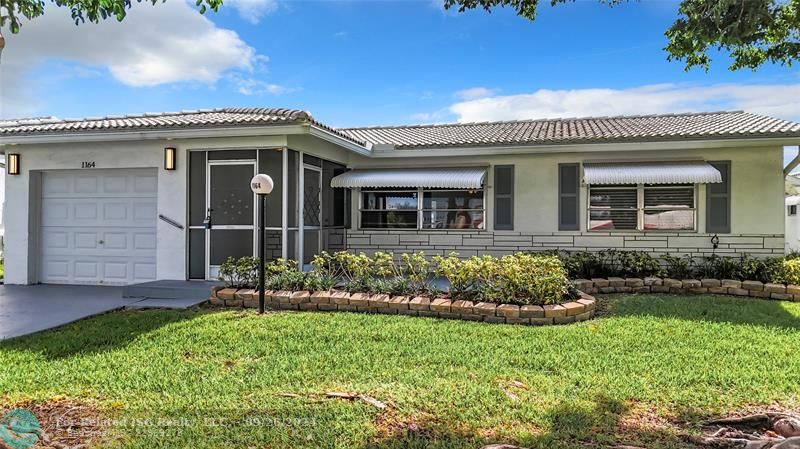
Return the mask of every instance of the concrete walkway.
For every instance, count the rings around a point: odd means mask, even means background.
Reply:
[[[34,285],[28,286],[0,285],[0,340],[29,334],[64,325],[84,318],[114,310],[125,308],[188,308],[206,300],[204,299],[153,299],[142,297],[123,297],[123,287],[58,285]]]
[[[124,307],[124,306],[141,300],[141,298],[121,298],[122,287],[89,286],[36,285],[28,286],[0,285],[0,340],[28,334],[63,325],[84,318]]]

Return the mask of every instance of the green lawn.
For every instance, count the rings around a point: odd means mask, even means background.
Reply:
[[[154,427],[116,425],[102,445],[136,448],[172,447],[367,448],[373,447],[472,448],[500,440],[541,448],[590,448],[622,443],[662,447],[686,447],[672,432],[652,423],[694,423],[707,415],[744,407],[778,403],[795,408],[800,397],[800,304],[713,296],[619,295],[603,301],[611,312],[600,318],[575,325],[543,327],[507,326],[409,317],[335,313],[276,313],[261,317],[250,311],[146,311],[113,313],[75,323],[59,330],[0,343],[0,401],[8,405],[18,401],[63,398],[95,404],[110,418],[184,419],[181,425]],[[391,405],[384,411],[362,402],[319,398],[316,394],[331,391],[364,393]],[[284,397],[280,393],[298,393],[300,397]]]

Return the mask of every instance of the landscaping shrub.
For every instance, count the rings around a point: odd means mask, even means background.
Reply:
[[[451,296],[456,299],[470,300],[477,299],[480,295],[481,286],[483,277],[489,275],[488,271],[494,268],[488,265],[494,258],[490,256],[478,257],[474,256],[467,259],[460,259],[457,253],[452,253],[447,257],[443,257],[437,256],[433,258],[433,262],[436,267],[435,274],[446,279],[449,283]]]
[[[258,278],[258,269],[259,259],[254,257],[244,257],[237,259],[233,257],[228,257],[219,268],[219,279],[224,282],[227,287],[238,288],[251,288],[256,285]]]
[[[359,292],[380,293],[396,295],[431,294],[435,290],[432,286],[433,273],[431,263],[425,256],[423,252],[407,253],[402,254],[398,261],[392,252],[377,252],[371,257],[363,253],[355,254],[344,251],[331,254],[325,252],[315,257],[312,264],[317,272],[324,273],[327,278],[339,280],[343,289],[350,292]]]
[[[687,279],[692,277],[694,261],[688,256],[672,256],[668,254],[664,254],[661,258],[665,264],[664,273],[667,277],[675,279]]]
[[[795,258],[782,261],[781,266],[780,280],[777,282],[788,284],[800,285],[800,258]]]
[[[617,260],[619,261],[621,274],[626,277],[636,277],[641,278],[661,274],[661,266],[657,259],[643,251],[618,251]]]
[[[459,259],[456,253],[447,256],[434,258],[434,262],[437,266],[436,273],[449,281],[451,286],[450,293],[454,299],[473,300],[498,303],[529,304],[550,304],[560,302],[566,298],[573,298],[576,293],[568,279],[564,267],[558,257],[553,255],[516,253],[498,258],[490,256],[474,256],[467,259]]]
[[[305,290],[306,274],[299,270],[296,262],[291,260],[287,260],[280,258],[266,264],[265,283],[265,288],[271,290]]]
[[[600,269],[598,258],[594,253],[586,252],[576,252],[572,253],[563,251],[557,253],[563,264],[569,278],[574,279],[582,278],[589,279],[597,277],[601,277],[606,275],[599,270]]]
[[[695,275],[701,278],[728,279],[739,279],[742,277],[740,269],[741,268],[740,261],[736,261],[732,257],[713,255],[712,256],[704,257],[701,264],[697,268]]]

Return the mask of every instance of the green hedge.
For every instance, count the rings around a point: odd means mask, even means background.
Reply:
[[[734,257],[714,255],[701,258],[692,258],[688,256],[674,256],[667,253],[657,258],[643,251],[625,251],[610,249],[597,252],[562,252],[558,253],[571,279],[581,278],[636,277],[658,276],[680,279],[700,279],[704,278],[750,280],[757,280],[762,282],[785,283],[794,284],[800,282],[800,259],[794,254],[783,257],[755,258],[745,254],[739,257]]]
[[[560,259],[553,254],[529,254],[519,253],[501,257],[486,256],[461,259],[456,252],[444,257],[427,258],[423,252],[396,254],[388,252],[377,252],[372,256],[343,251],[332,254],[324,252],[313,259],[311,272],[300,272],[297,262],[278,259],[267,264],[265,288],[276,290],[326,290],[336,287],[348,291],[410,296],[437,296],[445,294],[437,290],[435,278],[445,278],[451,286],[448,293],[450,298],[498,303],[529,304],[549,304],[577,298],[577,292],[568,280],[567,273]],[[220,278],[228,287],[245,288],[256,288],[258,280],[258,258],[247,257],[239,259],[229,258],[220,268]]]

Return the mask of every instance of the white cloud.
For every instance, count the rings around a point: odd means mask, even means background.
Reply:
[[[253,24],[258,24],[263,17],[277,10],[278,4],[276,0],[227,0],[224,5],[235,8],[242,19]]]
[[[31,72],[45,61],[62,61],[93,69],[107,70],[120,83],[133,87],[152,86],[183,82],[215,83],[227,72],[251,73],[265,60],[234,31],[218,27],[186,2],[178,0],[153,5],[134,3],[123,23],[112,19],[96,24],[86,23],[75,27],[67,8],[58,8],[48,5],[45,15],[24,24],[19,35],[5,33],[7,42],[0,67],[0,87],[3,93],[0,99],[0,116],[26,115],[35,112],[43,101],[31,81]]]
[[[279,95],[294,92],[300,90],[297,88],[289,87],[278,84],[270,83],[254,78],[245,78],[237,76],[232,76],[231,80],[240,94],[250,96],[260,96],[266,94]]]
[[[455,92],[455,96],[463,100],[474,100],[492,96],[496,93],[496,90],[483,87],[474,87]]]
[[[704,86],[673,84],[657,84],[625,89],[607,89],[601,88],[565,90],[553,90],[541,89],[529,94],[495,96],[463,101],[450,105],[449,110],[461,122],[570,117],[626,115],[739,109],[791,120],[800,120],[800,84],[747,85],[743,84],[720,84]]]

